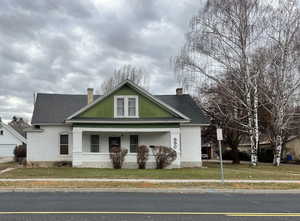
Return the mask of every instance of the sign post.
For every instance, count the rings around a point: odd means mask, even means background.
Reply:
[[[220,162],[221,178],[221,183],[224,184],[224,172],[223,167],[222,152],[221,142],[223,139],[223,135],[222,130],[221,128],[217,128],[217,138],[219,145],[219,154]]]

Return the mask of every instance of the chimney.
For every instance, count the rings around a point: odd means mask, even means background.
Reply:
[[[176,95],[183,95],[183,88],[177,88],[176,91]]]
[[[87,103],[90,104],[93,102],[94,98],[93,91],[95,89],[91,88],[88,88],[87,91]]]

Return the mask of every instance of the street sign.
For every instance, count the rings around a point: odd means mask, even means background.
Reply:
[[[222,129],[221,128],[217,128],[217,139],[218,141],[222,141],[223,140],[223,136]]]
[[[219,154],[220,162],[221,178],[221,183],[224,184],[224,171],[223,167],[222,152],[222,146],[221,142],[223,139],[223,135],[222,130],[221,128],[217,128],[217,138],[219,145]]]

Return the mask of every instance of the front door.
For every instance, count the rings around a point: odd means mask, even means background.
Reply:
[[[121,141],[120,137],[109,137],[109,152],[111,152],[112,147],[115,146],[121,147]]]

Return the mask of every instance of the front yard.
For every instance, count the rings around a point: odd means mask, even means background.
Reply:
[[[219,165],[215,163],[205,163],[203,168],[189,168],[175,169],[153,170],[123,169],[119,170],[109,169],[85,168],[72,168],[68,167],[54,168],[56,167],[48,168],[18,168],[0,175],[0,178],[130,178],[143,179],[141,178],[150,179],[219,179]],[[237,165],[225,164],[225,179],[248,179],[255,180],[259,179],[270,180],[300,180],[300,165],[289,165],[283,164],[279,167],[275,167],[270,164],[261,164],[255,168],[252,168],[245,164]]]

